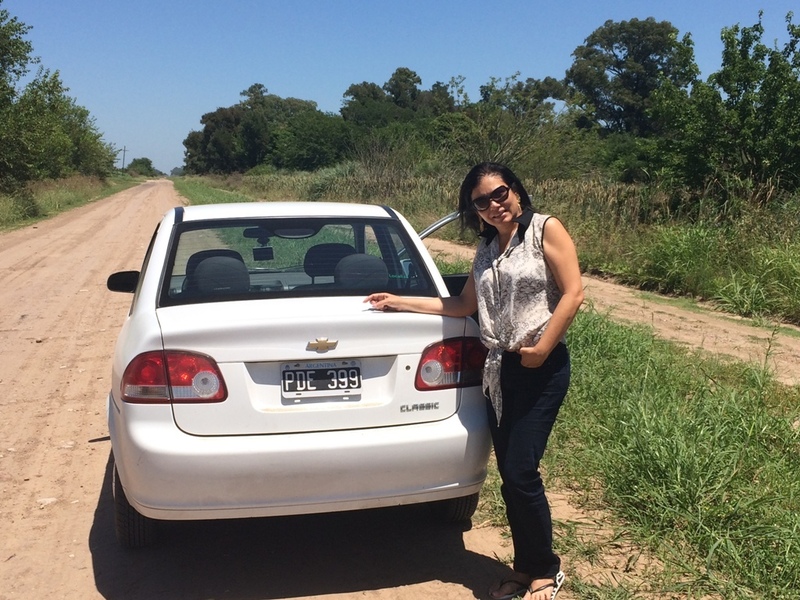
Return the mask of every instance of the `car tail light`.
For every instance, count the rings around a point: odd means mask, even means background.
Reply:
[[[421,391],[480,385],[482,377],[482,370],[487,351],[478,338],[468,337],[466,338],[453,338],[431,345],[424,350],[420,361],[415,380],[415,388]]]
[[[210,356],[182,351],[155,351],[141,354],[134,358],[125,370],[121,386],[123,401],[133,403],[159,404],[166,403],[211,403],[224,401],[228,394],[220,371],[215,361]]]

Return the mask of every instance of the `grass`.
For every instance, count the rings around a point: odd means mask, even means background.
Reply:
[[[547,471],[572,489],[584,491],[583,503],[604,507],[645,547],[674,573],[657,591],[666,594],[686,585],[727,598],[791,598],[800,587],[800,431],[793,425],[800,414],[800,390],[782,387],[757,366],[743,363],[721,364],[712,357],[691,353],[654,337],[649,330],[619,325],[592,311],[581,312],[568,334],[573,360],[573,383],[545,460]],[[570,540],[561,538],[561,543],[570,551]]]
[[[116,175],[104,180],[95,177],[75,176],[66,179],[45,181],[33,183],[26,188],[13,195],[0,195],[0,229],[9,229],[23,226],[55,215],[65,211],[114,194],[137,184],[140,182],[126,175]]]
[[[679,214],[673,209],[674,198],[655,187],[616,184],[599,181],[555,181],[525,182],[538,210],[559,216],[575,238],[582,267],[585,272],[612,276],[625,283],[646,290],[710,301],[730,313],[761,320],[800,324],[800,196],[787,197],[767,208],[740,206],[721,215],[712,212],[701,198],[691,216]],[[418,231],[454,208],[461,174],[444,167],[393,164],[376,156],[363,163],[351,162],[308,174],[256,168],[252,172],[222,177],[187,177],[174,180],[179,192],[196,204],[262,200],[349,201],[389,205],[401,212]],[[38,220],[136,184],[138,180],[120,176],[104,182],[80,177],[38,184],[14,196],[0,196],[0,228],[13,227]],[[461,240],[459,229],[452,224],[436,235],[445,239]]]
[[[264,200],[268,201],[289,200],[347,202],[388,205],[402,213],[416,229],[420,230],[442,216],[452,211],[456,201],[454,189],[450,181],[440,177],[427,177],[417,176],[398,182],[392,177],[388,180],[381,179],[381,174],[354,164],[349,164],[312,173],[287,173],[255,170],[249,174],[224,177],[199,177],[177,178],[175,184],[180,193],[198,203],[234,201],[225,192],[234,193],[242,201]],[[219,200],[205,199],[214,197]]]
[[[250,196],[237,192],[208,185],[207,181],[197,178],[178,178],[174,180],[174,185],[179,194],[190,200],[191,203],[196,205],[243,202],[252,202],[254,199]]]
[[[542,182],[528,190],[538,199],[543,212],[551,212],[563,220],[575,239],[583,269],[588,272],[612,276],[630,285],[666,294],[683,295],[714,302],[724,310],[742,316],[783,321],[800,325],[800,194],[768,207],[742,207],[737,216],[723,215],[704,210],[701,203],[697,213],[689,216],[671,214],[669,199],[647,187],[585,182]]]
[[[468,273],[471,268],[471,262],[463,259],[455,259],[448,257],[445,259],[439,256],[434,256],[434,261],[441,274],[443,275]]]

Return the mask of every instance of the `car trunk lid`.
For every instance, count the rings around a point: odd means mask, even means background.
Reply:
[[[360,297],[328,297],[210,303],[158,309],[164,348],[205,353],[217,362],[228,390],[228,399],[216,404],[172,404],[177,427],[194,435],[241,435],[320,431],[392,426],[440,420],[453,415],[458,407],[460,389],[417,391],[414,382],[422,352],[429,344],[475,332],[475,324],[471,320],[410,313],[385,313],[372,310]]]

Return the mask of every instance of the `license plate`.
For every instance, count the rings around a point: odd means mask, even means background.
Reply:
[[[296,403],[311,400],[322,400],[326,401],[337,400],[343,401],[360,399],[362,379],[360,360],[347,360],[345,361],[322,361],[300,362],[283,364],[281,368],[281,381],[282,399]]]

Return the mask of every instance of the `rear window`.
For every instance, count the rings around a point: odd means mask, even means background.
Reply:
[[[249,220],[188,222],[176,225],[160,297],[160,306],[254,298],[364,295],[377,291],[387,291],[426,296],[437,295],[429,275],[402,225],[391,219],[358,219],[274,218]]]

